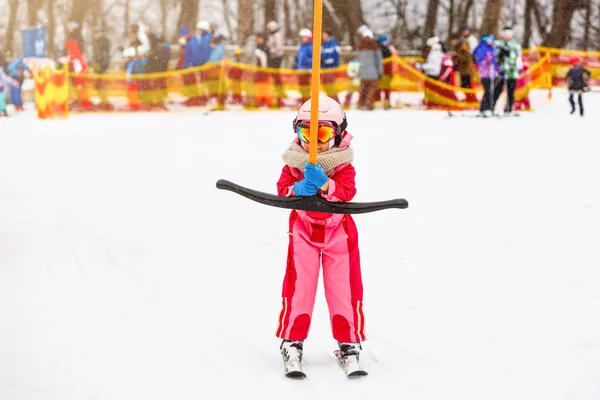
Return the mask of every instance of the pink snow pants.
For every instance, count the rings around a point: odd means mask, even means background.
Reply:
[[[339,342],[361,342],[365,340],[363,306],[362,302],[363,292],[358,244],[358,236],[354,220],[348,215],[334,215],[324,220],[311,219],[305,212],[293,210],[290,216],[290,232],[286,272],[283,284],[282,297],[282,308],[279,316],[278,337],[289,340],[304,340],[308,336],[315,299],[320,269],[322,262],[325,294],[329,310],[333,337]]]

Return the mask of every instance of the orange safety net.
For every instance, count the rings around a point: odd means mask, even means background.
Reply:
[[[296,108],[310,97],[311,72],[286,69],[261,68],[225,60],[219,63],[209,63],[200,67],[159,73],[106,75],[92,74],[73,74],[69,76],[63,70],[51,71],[47,69],[36,75],[36,101],[40,115],[56,116],[61,112],[66,115],[69,108],[73,111],[110,111],[170,110],[177,107],[194,106],[207,106],[217,110],[240,106],[251,110],[263,107],[277,109],[287,107]],[[413,67],[415,61],[394,57],[384,60],[384,73],[378,87],[386,97],[381,96],[389,103],[389,93],[393,92],[402,99],[403,93],[423,93],[423,99],[417,107],[431,109],[478,109],[482,92],[480,88],[464,89],[429,78]],[[347,73],[348,65],[332,69],[323,69],[321,76],[321,88],[324,93],[349,106],[354,105],[352,94],[358,91],[357,81]],[[529,109],[528,96],[530,88],[550,87],[550,54],[545,54],[519,78],[515,95],[517,109]],[[70,92],[70,107],[66,100]],[[49,110],[49,104],[53,104],[53,111]]]
[[[68,117],[70,95],[69,74],[67,68],[53,70],[49,67],[45,67],[42,71],[33,70],[33,76],[35,83],[35,101],[38,117],[40,119],[63,119]]]
[[[567,87],[568,83],[566,80],[567,71],[571,68],[570,62],[571,56],[579,56],[584,65],[591,73],[591,78],[589,82],[589,86],[600,86],[600,52],[594,52],[575,50],[558,49],[554,48],[539,47],[524,51],[524,55],[526,59],[535,62],[546,56],[550,57],[552,81],[553,87]]]

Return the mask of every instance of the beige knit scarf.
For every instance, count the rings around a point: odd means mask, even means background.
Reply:
[[[334,147],[326,151],[319,153],[317,157],[317,162],[324,170],[328,176],[332,173],[335,168],[342,164],[353,162],[353,150],[349,147]],[[283,160],[288,166],[299,169],[303,172],[305,165],[308,161],[309,153],[304,150],[304,148],[297,144],[292,144],[282,155]]]

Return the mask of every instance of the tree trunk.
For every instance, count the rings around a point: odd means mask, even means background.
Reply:
[[[160,0],[161,14],[161,34],[162,40],[167,40],[167,30],[168,18],[168,14],[169,8],[168,10],[169,1],[167,0]]]
[[[544,46],[562,48],[566,46],[571,36],[570,23],[575,10],[583,6],[583,2],[576,0],[555,0],[552,16],[552,27]]]
[[[490,34],[497,35],[498,33],[498,27],[500,20],[501,12],[503,4],[503,0],[487,0],[484,8],[486,11],[483,18],[481,30],[481,35],[486,35]]]
[[[357,42],[357,37],[356,32],[359,26],[364,23],[364,16],[360,1],[336,0],[329,0],[332,6],[340,20],[343,21],[345,26],[342,28],[348,35],[353,46],[356,46]]]
[[[195,32],[198,16],[199,4],[199,0],[182,0],[181,5],[180,14],[178,24],[178,28],[182,27],[186,27],[191,32]]]
[[[254,17],[252,0],[238,0],[238,42],[243,43],[245,39],[253,33]]]
[[[124,9],[125,7],[124,14],[124,29],[123,36],[126,40],[128,37],[128,35],[130,27],[130,9],[131,7],[130,0],[125,0]]]
[[[285,35],[283,35],[287,38],[291,38],[295,37],[293,33],[293,29],[292,24],[293,21],[292,14],[290,7],[290,1],[292,0],[284,0],[284,8],[285,28],[284,26],[285,31]]]
[[[469,18],[472,8],[474,4],[474,0],[467,0],[467,1],[462,11],[459,16],[459,23],[458,25],[461,30],[465,26],[469,24]]]
[[[454,32],[455,11],[455,1],[453,0],[449,0],[448,21],[448,29],[447,38],[449,39],[453,36]]]
[[[69,22],[76,22],[80,27],[82,26],[87,12],[95,9],[94,1],[102,1],[100,0],[77,0],[72,2],[73,4],[69,18]]]
[[[230,18],[231,18],[229,4],[228,0],[222,0],[222,4],[224,20],[225,26],[227,30],[228,37],[232,43],[233,39],[234,41],[233,32],[233,31]]]
[[[27,16],[28,14],[27,23],[28,27],[32,28],[36,26],[38,22],[38,18],[37,14],[41,5],[39,0],[27,0]]]
[[[437,23],[437,18],[440,0],[429,0],[428,6],[428,10],[424,27],[423,36],[423,47],[425,47],[427,39],[433,36],[435,36],[435,32]]]
[[[47,12],[48,24],[46,28],[46,40],[47,56],[54,59],[55,53],[54,44],[56,27],[55,26],[55,7],[54,9],[55,0],[47,0],[46,4]]]
[[[18,0],[9,0],[8,4],[9,8],[9,17],[6,34],[6,40],[4,45],[5,53],[9,53],[12,57],[13,53],[13,39],[17,24],[17,19],[18,9],[20,1]]]
[[[525,48],[529,48],[531,43],[532,31],[532,22],[533,2],[536,0],[525,0],[524,23],[524,34],[522,46]]]
[[[584,30],[583,43],[582,43],[584,50],[589,50],[590,36],[591,22],[592,2],[591,0],[587,0],[585,5],[586,9],[586,13]]]
[[[277,0],[265,0],[264,5],[264,16],[265,26],[268,22],[273,21],[278,21],[277,16],[278,3]]]

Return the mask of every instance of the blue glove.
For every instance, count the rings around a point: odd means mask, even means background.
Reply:
[[[317,187],[311,182],[306,179],[303,179],[295,184],[293,187],[293,191],[296,196],[309,196],[316,195],[318,190],[318,187]]]
[[[314,184],[318,188],[320,188],[327,183],[329,179],[320,165],[316,164],[317,165],[310,163],[306,163],[304,173],[304,178]]]

